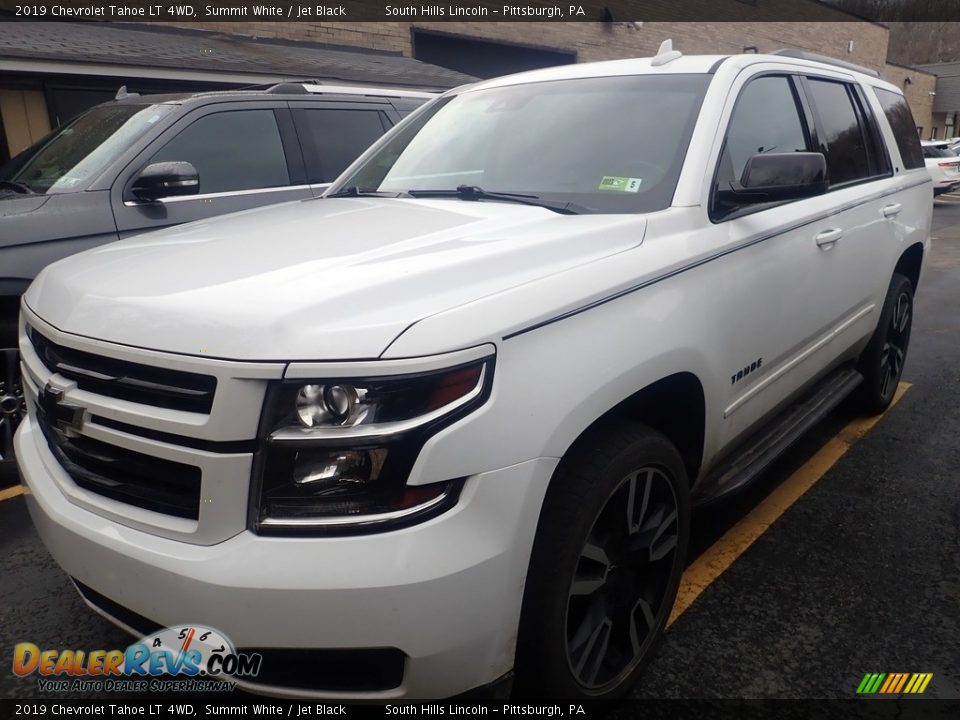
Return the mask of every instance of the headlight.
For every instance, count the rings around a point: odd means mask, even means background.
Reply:
[[[276,383],[269,391],[261,424],[262,441],[255,464],[250,528],[259,533],[346,533],[391,528],[423,520],[444,511],[456,502],[463,479],[410,487],[405,482],[426,439],[486,402],[492,382],[493,358],[486,359],[434,372],[367,378],[336,378]]]

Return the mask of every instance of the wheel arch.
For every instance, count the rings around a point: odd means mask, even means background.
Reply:
[[[703,385],[698,376],[690,371],[681,371],[662,378],[633,393],[596,419],[573,440],[564,453],[563,458],[590,445],[592,436],[606,424],[622,419],[640,422],[663,434],[677,449],[683,459],[690,485],[696,480],[703,460],[706,431],[706,400]]]
[[[906,276],[911,282],[915,292],[919,283],[923,259],[923,253],[924,249],[922,243],[917,242],[908,247],[900,256],[894,269],[894,273],[900,274]]]

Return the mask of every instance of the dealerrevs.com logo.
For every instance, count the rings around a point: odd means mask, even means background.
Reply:
[[[196,625],[185,625],[167,628],[145,637],[123,650],[105,650],[41,649],[35,644],[27,642],[17,644],[14,649],[13,672],[18,677],[38,676],[38,690],[50,692],[107,691],[188,691],[231,691],[236,684],[229,677],[255,677],[261,670],[262,656],[255,653],[238,653],[227,637],[215,629]]]

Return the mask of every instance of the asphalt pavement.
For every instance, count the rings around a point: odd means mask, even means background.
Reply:
[[[960,698],[960,419],[960,199],[937,200],[934,215],[934,246],[917,299],[913,335],[904,377],[912,386],[892,409],[714,581],[673,624],[633,696],[640,698],[852,698],[865,672],[933,673],[926,697]],[[86,608],[40,542],[30,522],[22,496],[0,501],[0,698],[39,697],[34,679],[21,680],[10,672],[13,644],[28,641],[47,648],[107,649],[127,646],[131,638]],[[855,409],[846,403],[833,413],[746,492],[696,515],[692,559],[709,547],[855,419]]]

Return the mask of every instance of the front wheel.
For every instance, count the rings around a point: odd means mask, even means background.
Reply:
[[[861,393],[861,399],[865,411],[871,414],[880,414],[890,405],[901,379],[909,344],[913,315],[913,286],[908,277],[894,273],[885,299],[878,325],[859,361],[859,368],[864,377]]]
[[[0,486],[12,482],[16,477],[16,468],[14,456],[13,441],[14,434],[25,412],[25,407],[19,365],[19,351],[14,348],[0,348]]]
[[[625,421],[596,428],[561,462],[548,492],[534,545],[523,604],[517,654],[517,690],[520,694],[577,698],[614,698],[623,695],[640,675],[662,634],[677,592],[685,558],[690,524],[689,492],[685,469],[677,450],[664,436],[645,426]]]

